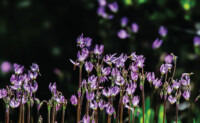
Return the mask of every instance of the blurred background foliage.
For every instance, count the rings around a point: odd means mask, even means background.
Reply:
[[[72,93],[76,93],[78,82],[78,74],[77,70],[73,71],[73,65],[69,62],[69,58],[76,59],[77,50],[76,43],[76,39],[82,32],[86,36],[93,38],[93,44],[105,44],[105,53],[116,53],[120,54],[122,52],[130,54],[133,50],[139,54],[143,54],[146,58],[146,71],[159,71],[159,67],[165,54],[173,53],[178,56],[177,72],[175,76],[179,78],[182,72],[194,72],[192,79],[192,98],[187,104],[181,104],[183,108],[180,111],[179,116],[182,121],[190,123],[195,119],[197,123],[200,122],[200,102],[194,102],[195,98],[200,92],[200,69],[199,62],[200,64],[199,52],[195,52],[193,41],[193,37],[197,35],[200,21],[200,1],[196,0],[116,0],[119,5],[119,10],[112,20],[104,19],[97,15],[98,0],[59,0],[55,1],[51,0],[47,1],[37,0],[0,0],[0,64],[6,61],[13,63],[18,63],[26,66],[27,68],[34,62],[39,64],[42,76],[38,79],[39,89],[36,95],[42,100],[49,99],[51,95],[47,85],[51,82],[57,82],[58,88],[68,99]],[[139,31],[133,38],[121,40],[117,36],[117,32],[120,28],[120,19],[125,16],[129,17],[129,22],[136,22],[139,26]],[[168,27],[168,33],[160,49],[154,50],[151,47],[153,40],[159,37],[158,30],[161,25]],[[157,101],[160,95],[150,94],[146,96],[151,96],[151,105],[153,114],[158,120],[158,115],[159,107],[154,107],[161,104],[161,101]],[[9,84],[9,79],[12,72],[6,72],[0,71],[0,89]],[[66,115],[69,122],[73,122],[76,114],[73,107],[69,104]],[[175,110],[167,110],[167,117],[169,122],[174,120]],[[0,103],[0,114],[4,114],[4,107],[2,100]],[[12,115],[13,111],[11,111],[11,119],[16,119],[17,117]],[[0,115],[0,121],[4,121],[4,115]],[[146,87],[146,90],[153,93],[154,91]],[[46,112],[46,108],[42,108],[42,112]],[[173,106],[168,105],[168,109]],[[106,0],[112,2],[115,0]]]

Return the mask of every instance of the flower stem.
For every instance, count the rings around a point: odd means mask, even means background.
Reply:
[[[55,123],[55,116],[56,110],[55,112],[56,108],[55,102],[53,102],[54,104],[53,103],[52,115],[52,119],[51,123]]]
[[[143,123],[144,123],[145,117],[145,105],[144,92],[144,86],[143,84],[142,91],[142,103],[143,115]]]
[[[132,123],[134,123],[134,110],[133,109],[132,114],[133,112]]]
[[[62,116],[62,123],[64,123],[65,112],[66,106],[63,105],[63,109]]]
[[[119,118],[120,108],[120,104],[121,100],[120,99],[119,101],[117,114],[117,123],[119,122]],[[121,97],[119,98],[121,99]]]
[[[27,123],[30,123],[30,101],[28,101],[27,104]]]
[[[176,123],[178,122],[178,110],[179,104],[176,104]]]
[[[163,123],[165,123],[165,119],[166,111],[166,98],[164,96],[164,110],[163,119]]]
[[[108,116],[107,123],[111,123],[111,118],[109,114]]]
[[[6,105],[6,111],[5,120],[6,118],[5,123],[9,123],[9,105]]]
[[[88,107],[88,103],[89,103],[87,99],[86,106],[86,119],[88,115],[88,110],[89,112]]]
[[[24,111],[25,113],[24,109],[25,110],[24,108],[24,104],[22,104],[22,123],[24,123],[24,118],[25,120],[24,115]]]
[[[82,95],[78,96],[78,105],[77,109],[78,107],[77,112],[77,123],[80,121],[80,117],[81,113],[80,114],[81,108],[81,96]],[[82,74],[82,65],[80,65],[79,72],[79,88],[81,92],[81,88]]]
[[[122,103],[123,98],[122,100],[123,94],[123,87],[122,89],[122,93],[120,99],[121,97],[120,102],[120,107],[121,105],[120,112],[121,110],[120,115],[120,123],[122,123],[123,119],[123,101]]]
[[[48,106],[48,123],[50,123],[50,120],[51,108],[52,107]]]

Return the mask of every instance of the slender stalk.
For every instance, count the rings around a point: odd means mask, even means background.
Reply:
[[[130,109],[128,109],[128,120],[129,118],[128,123],[130,123],[130,119],[131,121],[130,116],[131,112],[130,114]]]
[[[63,105],[63,109],[62,116],[62,123],[64,123],[65,112],[66,106]]]
[[[5,123],[9,123],[9,105],[6,105],[6,112],[5,119]]]
[[[56,106],[54,101],[52,112],[52,116],[51,123],[55,123],[55,114]]]
[[[19,123],[21,123],[22,113],[22,103],[20,103],[20,107],[19,116]]]
[[[133,114],[132,123],[134,123],[134,109],[132,112]]]
[[[27,123],[30,123],[30,101],[28,101],[27,104]]]
[[[86,119],[88,115],[88,110],[89,112],[88,108],[88,105],[89,103],[87,99],[86,106]]]
[[[111,118],[109,114],[108,116],[107,123],[111,123]]]
[[[178,110],[179,104],[176,104],[176,123],[178,122]]]
[[[122,92],[120,102],[121,107],[120,110],[121,111],[120,114],[120,123],[122,123],[123,119],[123,104],[122,100],[123,102],[122,96],[123,98],[123,89],[122,87]]]
[[[165,123],[165,119],[166,111],[166,98],[164,96],[164,110],[163,119],[163,123]]]
[[[24,108],[24,104],[22,104],[22,123],[24,123],[24,118],[25,120],[24,115],[25,109]]]
[[[48,123],[50,123],[50,120],[51,108],[52,107],[48,106]]]
[[[145,113],[144,115],[145,111],[145,105],[144,92],[144,86],[143,84],[142,91],[142,103],[143,115],[143,123],[144,123],[145,117]]]
[[[80,117],[81,113],[80,114],[81,108],[81,96],[82,95],[78,96],[78,105],[77,109],[78,107],[77,112],[77,123],[80,121]],[[82,65],[80,65],[79,72],[79,89],[82,89],[81,88],[82,74]],[[80,90],[80,91],[81,91],[82,90]]]
[[[119,118],[120,108],[121,96],[120,98],[118,106],[117,117],[117,123],[119,122]]]

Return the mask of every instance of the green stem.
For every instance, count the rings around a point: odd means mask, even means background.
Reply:
[[[81,108],[81,94],[80,97],[78,95],[78,103],[77,116],[77,123],[80,121],[80,117],[81,113],[80,114]],[[82,65],[80,65],[79,72],[79,88],[81,92],[81,88],[82,74]]]
[[[51,108],[52,107],[48,106],[48,123],[50,123],[50,120]]]
[[[176,104],[176,123],[178,122],[178,110],[179,104]]]
[[[7,106],[6,104],[6,111],[5,120],[6,118],[5,123],[9,123],[9,105]]]
[[[134,108],[132,112],[133,114],[132,123],[134,123]]]
[[[143,115],[143,123],[144,123],[145,117],[145,105],[144,92],[144,86],[143,84],[142,91],[142,103]]]
[[[30,123],[30,99],[27,103],[27,123]]]
[[[25,120],[24,115],[25,109],[24,108],[24,104],[22,104],[22,123],[24,123],[24,118]]]
[[[62,123],[64,123],[65,112],[66,106],[63,106],[62,119]]]

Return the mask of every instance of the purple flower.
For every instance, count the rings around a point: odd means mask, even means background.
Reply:
[[[50,90],[52,94],[56,95],[57,90],[56,83],[52,83],[54,84],[50,83],[49,86],[49,90]]]
[[[77,44],[80,48],[84,48],[85,46],[90,47],[91,45],[92,39],[88,37],[83,38],[85,37],[83,37],[83,32],[77,39]]]
[[[179,80],[179,83],[185,85],[185,86],[189,86],[190,84],[190,79],[184,80],[186,79],[183,79]]]
[[[158,38],[153,42],[152,47],[154,49],[155,49],[159,48],[162,44],[163,41],[158,39]]]
[[[160,71],[162,75],[167,73],[168,69],[166,65],[164,64],[162,64],[160,68]]]
[[[81,119],[82,123],[90,123],[90,117],[88,115],[87,118],[85,114],[82,120]]]
[[[169,87],[168,85],[167,89],[167,93],[170,95],[173,90],[170,85]]]
[[[116,59],[114,56],[116,55],[116,53],[112,55],[108,54],[103,58],[103,61],[107,63],[108,65],[112,65],[112,62],[113,64]]]
[[[131,27],[132,31],[132,32],[137,33],[139,29],[139,27],[137,23],[132,23]]]
[[[32,72],[36,72],[39,73],[39,67],[36,63],[32,63],[32,66],[30,67]]]
[[[90,108],[94,109],[92,110],[97,110],[98,106],[97,102],[94,100],[92,101],[90,101]]]
[[[158,78],[154,80],[153,79],[153,84],[155,87],[156,90],[158,88],[163,85],[162,84],[161,79],[158,79]]]
[[[124,85],[125,81],[123,77],[120,75],[118,75],[115,80],[115,83],[120,86]]]
[[[134,72],[131,71],[131,80],[136,81],[138,80],[138,73]]]
[[[129,102],[129,98],[128,95],[124,95],[126,96],[123,96],[123,103],[124,105],[128,103]]]
[[[138,96],[134,96],[132,100],[132,103],[134,107],[137,107],[139,103],[139,99],[140,100]]]
[[[173,84],[172,87],[177,90],[178,90],[179,86],[180,88],[180,83],[176,81],[173,80]]]
[[[106,107],[105,102],[104,100],[100,99],[99,104],[98,103],[100,110],[102,110]]]
[[[7,72],[11,71],[12,67],[11,63],[7,61],[3,61],[5,62],[2,62],[1,67],[1,71],[5,73],[9,73]]]
[[[107,92],[106,90],[105,87],[102,92],[103,95],[107,97],[107,98],[111,96],[111,89],[109,87]]]
[[[10,104],[11,108],[15,108],[19,107],[20,103],[20,99],[11,98],[13,99],[10,100]]]
[[[122,19],[121,17],[121,26],[124,27],[128,24],[128,18],[127,17],[123,17]]]
[[[3,98],[5,98],[7,95],[7,90],[3,88],[4,89],[0,89],[0,99]]]
[[[35,80],[36,80],[36,79],[38,75],[38,73],[36,72],[32,73],[30,70],[28,73],[28,77],[29,75],[30,79]]]
[[[90,52],[86,49],[84,48],[80,51],[82,52],[78,51],[77,56],[79,62],[84,62],[84,60],[88,57],[89,53]]]
[[[88,79],[88,84],[96,84],[97,79],[98,78],[94,76],[96,75],[91,75]]]
[[[116,13],[118,10],[118,6],[117,2],[113,2],[113,3],[108,4],[109,9],[113,12]]]
[[[144,66],[145,59],[143,55],[139,55],[137,58],[136,62],[136,66],[139,68],[143,68]]]
[[[86,70],[89,74],[93,69],[93,64],[91,62],[87,62],[86,60],[85,67]]]
[[[95,96],[94,93],[95,92],[88,93],[88,91],[86,91],[86,97],[88,101],[89,101],[93,100]]]
[[[131,81],[130,85],[129,83],[127,88],[126,91],[129,96],[133,94],[134,93],[136,88],[137,88],[137,86],[136,82],[132,83]]]
[[[173,56],[171,55],[166,55],[164,59],[165,63],[170,64],[171,64],[173,60]]]
[[[172,97],[172,96],[171,94],[168,98],[169,102],[172,104],[174,104],[176,101],[176,97]]]
[[[168,31],[166,27],[162,26],[160,26],[159,30],[159,34],[163,37],[165,37],[166,36]]]
[[[78,98],[74,95],[72,95],[70,99],[72,105],[76,106],[78,102],[77,99]]]
[[[152,83],[154,81],[155,77],[155,76],[154,72],[149,72],[147,75],[147,81],[148,79],[149,83]]]
[[[24,68],[25,67],[18,64],[14,63],[14,67],[15,73],[16,74],[18,75],[23,73]]]
[[[107,108],[106,109],[107,114],[111,116],[115,111],[115,110],[111,104],[108,104]]]
[[[38,88],[38,86],[37,81],[36,83],[35,81],[33,86],[31,86],[31,90],[33,93],[37,93],[36,92]]]
[[[113,86],[115,87],[111,87],[111,96],[114,97],[120,92],[120,91],[119,87]]]
[[[132,61],[136,61],[137,59],[137,57],[136,52],[132,52],[130,56],[129,57]]]
[[[120,39],[125,39],[129,37],[129,34],[125,31],[127,30],[121,29],[120,32],[119,30],[117,34]]]
[[[133,72],[137,72],[138,71],[138,67],[133,63],[132,63],[129,68],[131,68],[129,69]]]
[[[106,6],[107,3],[106,0],[98,0],[100,6]]]
[[[101,69],[103,77],[104,76],[106,76],[110,74],[111,72],[111,68],[109,67],[104,68],[102,67]]]
[[[199,36],[195,36],[193,40],[194,46],[200,46],[200,37]]]
[[[101,55],[102,54],[104,49],[104,45],[100,45],[99,47],[99,45],[95,45],[94,52],[94,54],[99,55]]]
[[[185,92],[182,94],[184,98],[188,101],[190,97],[190,93],[187,89],[187,91],[183,91]]]

